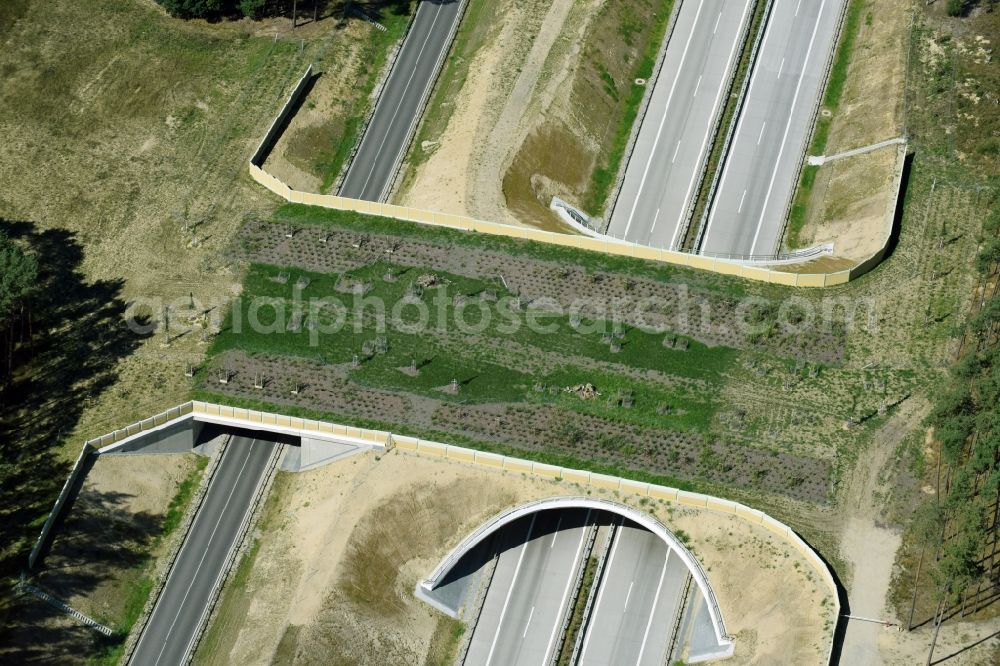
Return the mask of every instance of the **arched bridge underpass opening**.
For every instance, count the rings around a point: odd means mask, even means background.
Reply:
[[[465,663],[515,663],[551,660],[559,650],[574,649],[576,664],[616,662],[648,663],[682,655],[690,663],[731,655],[733,650],[715,595],[700,563],[669,529],[653,517],[626,504],[589,497],[555,497],[519,505],[500,512],[464,538],[416,589],[419,597],[454,616],[460,615],[473,628]],[[585,600],[587,610],[574,647],[567,644],[566,631],[574,606],[583,606]],[[592,585],[581,585],[589,561]]]

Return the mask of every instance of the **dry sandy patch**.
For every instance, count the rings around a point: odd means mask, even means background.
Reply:
[[[506,506],[546,496],[579,494],[589,492],[573,485],[396,451],[379,456],[369,452],[304,474],[282,476],[264,511],[276,517],[258,532],[259,546],[252,567],[241,580],[240,599],[218,613],[226,619],[225,637],[212,639],[219,652],[198,654],[200,663],[311,663],[327,659],[331,663],[424,663],[440,616],[413,596],[412,590],[453,545],[484,520]],[[792,549],[766,531],[730,516],[656,503],[633,496],[590,491],[652,512],[672,530],[684,530],[714,585],[729,631],[737,635],[736,663],[812,663],[825,653],[832,619],[832,600],[816,575]]]
[[[899,136],[903,133],[903,96],[910,18],[908,0],[872,0],[863,8],[852,58],[838,109],[832,121],[825,150],[827,156],[870,145]],[[896,145],[871,153],[830,163],[820,167],[809,199],[805,222],[798,236],[798,248],[834,241],[836,256],[861,261],[882,247],[886,237],[886,214],[894,205],[894,168],[896,164]]]

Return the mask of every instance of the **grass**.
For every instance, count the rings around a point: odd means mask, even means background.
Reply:
[[[705,480],[687,480],[661,474],[655,474],[619,465],[598,463],[588,459],[546,451],[525,451],[512,446],[479,440],[449,432],[386,421],[356,418],[332,411],[314,409],[292,405],[278,405],[254,399],[246,399],[216,392],[206,389],[197,389],[192,392],[193,399],[262,411],[278,411],[282,414],[317,420],[348,424],[358,427],[392,432],[398,434],[474,448],[481,451],[519,457],[537,462],[573,469],[583,469],[598,473],[695,492],[733,497],[734,490]]]
[[[390,12],[380,18],[380,22],[386,27],[385,31],[371,29],[371,37],[361,53],[361,60],[366,66],[363,78],[350,88],[353,99],[350,109],[342,120],[342,134],[337,137],[332,151],[323,151],[315,163],[322,182],[321,191],[327,191],[340,174],[355,145],[360,139],[360,134],[370,108],[369,100],[380,75],[385,67],[393,45],[403,38],[413,14],[414,2],[410,2],[405,12]],[[326,72],[327,76],[338,76],[338,72]]]
[[[93,666],[114,666],[119,663],[124,653],[125,645],[125,640],[135,623],[140,617],[153,590],[154,584],[152,577],[144,573],[128,589],[122,619],[115,628],[115,637],[108,639],[98,638],[94,654],[87,662]]]
[[[272,660],[272,666],[290,666],[294,664],[297,647],[301,634],[302,627],[298,625],[288,625],[285,629],[279,642]]]
[[[547,373],[521,371],[534,357],[551,354],[644,369],[718,385],[737,355],[734,349],[709,347],[691,340],[686,351],[662,347],[662,335],[624,326],[621,352],[612,354],[601,333],[615,328],[610,322],[582,320],[580,333],[565,315],[546,317],[546,322],[564,332],[559,335],[534,331],[525,326],[513,333],[504,329],[508,310],[502,299],[514,296],[491,283],[435,271],[448,285],[425,295],[423,301],[434,299],[425,331],[438,331],[431,335],[406,332],[389,323],[383,333],[389,349],[349,371],[350,379],[359,386],[394,389],[441,398],[440,388],[455,379],[464,383],[460,394],[452,398],[466,404],[478,402],[523,402],[535,383],[572,387],[586,377],[608,396],[637,385],[635,381],[609,369],[566,366]],[[214,356],[234,348],[246,352],[321,359],[324,363],[345,364],[361,352],[359,340],[375,341],[380,327],[369,315],[375,311],[362,305],[366,302],[383,302],[385,312],[395,312],[420,273],[413,271],[392,283],[382,282],[385,265],[351,272],[350,278],[374,285],[364,297],[337,294],[334,288],[340,277],[256,264],[250,267],[244,286],[245,297],[231,313],[209,352]],[[707,431],[715,409],[711,393],[675,390],[644,384],[628,417],[602,399],[588,402],[562,395],[555,400],[563,406],[594,415],[681,430]],[[354,335],[322,335],[312,344],[310,331],[287,332],[287,323],[293,318],[295,282],[304,275],[311,280],[301,299],[335,297],[344,304],[346,330]],[[476,294],[488,288],[495,289],[500,301],[471,307],[472,317],[460,315],[449,294]],[[457,320],[464,319],[468,326],[476,326],[487,315],[489,325],[480,334],[477,348],[466,348],[463,335],[454,335]],[[403,379],[398,368],[432,359],[417,377]],[[501,346],[513,342],[528,350],[523,360]],[[672,404],[677,412],[664,416],[656,415],[656,404]],[[264,328],[248,326],[256,311]],[[284,271],[290,277],[283,285],[274,279]],[[256,309],[257,298],[269,299],[266,307]],[[325,315],[317,315],[324,326],[330,323]],[[498,352],[489,352],[494,343]],[[273,331],[275,321],[280,334]],[[537,399],[552,402],[546,396]]]
[[[227,578],[214,612],[191,662],[198,665],[227,663],[229,653],[253,600],[253,595],[249,583],[262,546],[260,538],[256,536]],[[257,523],[257,533],[262,534],[271,534],[277,529],[294,482],[290,474],[278,472],[275,478]],[[284,654],[284,662],[276,654],[275,663],[292,663],[289,653],[293,656],[298,627],[289,627],[282,637],[278,652]]]
[[[799,247],[801,243],[800,236],[808,218],[809,203],[811,199],[812,191],[819,170],[819,166],[807,165],[802,170],[799,184],[790,209],[787,242],[788,246],[794,248]]]
[[[124,651],[126,639],[145,609],[156,583],[153,577],[150,560],[144,560],[138,567],[127,573],[127,577],[133,580],[126,586],[127,590],[120,617],[113,627],[115,634],[113,638],[99,641],[94,653],[88,662],[94,666],[111,666],[118,663]],[[153,541],[150,547],[150,552],[155,551],[180,525],[203,478],[204,473],[209,461],[205,457],[197,456],[194,467],[180,483],[165,512],[160,533]]]
[[[457,526],[466,525],[471,516],[493,514],[514,499],[507,493],[490,493],[465,480],[456,480],[441,490],[430,484],[416,484],[408,490],[381,501],[351,533],[337,586],[343,595],[364,612],[404,619],[405,602],[399,598],[399,563],[420,557],[429,558],[442,548],[442,541],[450,537]],[[458,633],[460,626],[450,625],[449,634]]]
[[[579,633],[583,625],[584,613],[588,597],[596,577],[598,562],[597,557],[590,557],[587,562],[581,584],[571,612],[570,621],[564,636],[558,659],[557,666],[569,666],[575,644]]]
[[[195,468],[179,485],[176,493],[169,503],[163,522],[163,530],[161,539],[165,539],[179,527],[194,495],[200,485],[205,470],[210,459],[199,455],[196,459]]]
[[[554,263],[577,266],[593,272],[602,271],[621,273],[668,282],[682,282],[692,287],[705,288],[737,299],[751,293],[779,293],[780,289],[731,277],[648,261],[538,242],[438,227],[357,213],[289,203],[281,205],[272,216],[275,222],[294,225],[315,224],[372,235],[388,235],[402,238],[428,241],[443,246],[455,246],[506,252]]]
[[[828,141],[833,117],[839,108],[847,80],[848,71],[855,54],[855,47],[864,11],[870,4],[871,0],[849,0],[845,15],[841,34],[831,67],[822,102],[822,108],[830,113],[818,117],[809,147],[809,155],[823,155]]]
[[[437,624],[431,640],[424,666],[450,666],[454,663],[464,635],[467,628],[462,621],[441,615],[437,618]]]
[[[821,113],[817,118],[808,150],[808,154],[818,156],[823,155],[826,149],[834,117],[839,107],[843,96],[849,68],[855,53],[855,46],[864,12],[870,4],[870,0],[849,0],[839,41],[831,67],[821,107],[828,113]],[[813,188],[820,167],[807,165],[802,168],[789,213],[786,241],[789,248],[799,248],[801,244],[800,236],[808,220]]]
[[[632,85],[631,80],[640,78],[648,80],[652,77],[658,54],[661,50],[674,4],[673,0],[659,4],[655,12],[648,16],[648,39],[634,68],[621,77],[627,84],[627,94],[620,94],[614,77],[600,64],[598,74],[603,84],[604,92],[613,102],[613,114],[606,121],[612,132],[603,139],[602,155],[598,155],[597,166],[592,172],[589,185],[582,197],[582,205],[585,210],[598,214],[605,209],[611,191],[616,181],[640,107],[649,86]],[[629,20],[626,14],[619,25],[619,37],[626,45],[632,45],[636,34],[642,29]]]

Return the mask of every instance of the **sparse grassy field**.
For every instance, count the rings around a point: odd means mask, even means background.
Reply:
[[[203,478],[207,458],[180,455],[151,458],[111,457],[98,459],[88,473],[82,489],[60,527],[41,570],[34,574],[32,582],[115,631],[109,639],[85,629],[78,633],[54,630],[62,616],[59,612],[28,596],[23,603],[29,607],[4,618],[4,639],[0,662],[20,663],[19,656],[36,652],[58,663],[105,665],[116,664],[122,654],[125,639],[144,609],[155,582],[156,561],[176,543],[176,532]],[[41,643],[36,642],[39,636],[52,636]]]
[[[979,247],[992,238],[982,230],[983,221],[997,210],[997,153],[992,148],[1000,118],[993,103],[984,104],[985,99],[994,99],[999,81],[990,51],[1000,35],[1000,17],[994,12],[984,12],[960,19],[945,17],[943,7],[933,7],[918,17],[911,44],[913,63],[908,89],[910,101],[907,125],[918,149],[917,162],[921,172],[920,186],[907,207],[921,210],[925,218],[925,256],[916,264],[921,275],[930,276],[931,290],[913,307],[929,330],[913,335],[920,341],[945,328],[961,330],[970,302],[989,295],[967,283],[964,296],[958,299],[947,286],[956,282],[956,273],[969,274]],[[918,505],[934,502],[940,452],[937,443],[919,434],[900,447],[896,465],[897,474],[909,482],[895,489],[888,502],[899,522],[910,523],[898,553],[889,603],[905,622],[909,619],[912,603],[914,624],[930,632],[938,605],[936,552],[920,543],[936,543],[937,537],[920,537],[912,521]],[[950,624],[995,619],[999,611],[994,598],[969,594],[969,605],[961,612],[959,604],[949,604],[941,636],[946,636]],[[952,362],[958,345],[952,345],[948,360]],[[922,577],[914,595],[917,567]],[[947,484],[942,482],[942,496],[947,496]]]
[[[5,576],[17,573],[83,440],[186,400],[191,387],[182,370],[205,353],[197,335],[175,335],[167,347],[163,335],[135,334],[122,324],[127,310],[160,319],[163,304],[195,299],[206,304],[230,292],[239,278],[221,254],[246,213],[274,206],[270,197],[245,176],[246,160],[293,83],[309,61],[333,69],[338,58],[366,51],[372,30],[356,31],[354,18],[340,31],[329,17],[291,32],[290,21],[184,22],[167,17],[155,3],[138,0],[86,0],[44,3],[0,2],[0,127],[4,148],[0,153],[0,226],[39,257],[43,281],[33,317],[39,332],[32,348],[19,350],[14,384],[0,397],[0,440],[12,470],[4,479],[2,498],[2,571]],[[33,630],[59,659],[83,659],[105,648],[67,631],[47,633],[60,622],[46,615]],[[24,642],[25,653],[5,653],[16,662],[24,662],[37,647]],[[189,322],[172,318],[175,333]]]
[[[451,666],[454,662],[467,628],[461,621],[443,615],[438,618],[438,622],[424,666]]]
[[[903,134],[905,125],[902,89],[904,84],[910,14],[907,0],[850,0],[807,154],[821,156],[868,145]],[[884,149],[886,156],[855,157],[833,164],[803,167],[790,209],[786,238],[787,247],[796,248],[832,240],[839,255],[859,261],[875,251],[884,237],[883,224],[884,210],[892,204],[892,147]]]
[[[446,129],[455,109],[456,100],[468,78],[474,56],[488,38],[496,23],[499,4],[490,0],[469,0],[464,15],[450,52],[427,106],[407,160],[407,175],[411,178],[416,168],[427,160],[430,153],[419,148],[425,142],[438,142]]]
[[[401,40],[410,22],[415,3],[390,0],[372,0],[358,5],[386,28],[385,32],[359,20],[340,22],[335,30],[342,31],[344,39],[329,41],[318,56],[314,68],[319,74],[305,104],[291,121],[275,148],[265,167],[296,188],[327,192],[342,172],[363,128],[366,117],[370,110],[373,89],[386,66],[391,47]],[[318,179],[318,183],[304,182],[282,165],[282,159],[307,175]]]
[[[673,1],[624,0],[602,5],[590,24],[568,92],[570,108],[574,109],[568,120],[558,116],[543,120],[525,141],[503,179],[503,190],[509,207],[527,220],[538,221],[545,218],[547,202],[540,202],[536,180],[554,181],[570,192],[578,205],[592,215],[602,216],[618,172],[646,87],[635,83],[637,79],[650,79],[665,34],[673,6]]]

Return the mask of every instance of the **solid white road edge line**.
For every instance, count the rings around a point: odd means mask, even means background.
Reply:
[[[681,210],[681,214],[675,226],[675,230],[669,249],[673,250],[677,244],[677,239],[684,217],[687,213],[690,199],[692,195],[694,186],[698,176],[697,170],[692,176]],[[699,161],[700,161],[709,142],[712,134],[713,124],[709,124],[702,142],[699,154]],[[712,113],[712,117],[716,116],[722,95],[726,88],[725,81],[718,90]],[[734,40],[727,62],[727,69],[731,64],[736,50],[736,46],[739,40]],[[750,6],[750,0],[747,0],[744,9],[744,13],[740,23],[741,27],[746,20],[748,11]]]
[[[743,128],[744,122],[747,116],[747,107],[743,106],[730,146],[736,144]],[[759,61],[755,66],[744,99],[751,99],[757,76],[761,69]],[[707,243],[718,208],[713,205],[709,215],[709,219],[705,229],[703,246]],[[723,167],[723,173],[718,188],[719,193],[723,190],[729,173],[729,165],[734,153],[730,152]],[[758,53],[765,52],[767,42],[772,34],[771,28],[774,24],[769,21]],[[772,15],[777,12],[776,6]]]
[[[584,520],[583,531],[574,559],[574,566],[571,568],[569,577],[559,606],[560,612],[557,616],[557,622],[552,631],[544,656],[542,666],[548,665],[549,654],[553,647],[557,631],[561,623],[558,620],[561,615],[561,610],[565,606],[571,585],[574,579],[574,575],[586,536],[588,529],[590,515],[592,510],[588,509]]]
[[[619,521],[619,527],[614,536],[614,543],[607,563],[605,568],[611,568],[617,551],[618,546],[621,541],[621,529],[624,522],[624,517]],[[591,629],[594,623],[589,621],[580,655],[578,663],[583,664],[591,635]],[[597,616],[603,596],[604,590],[607,588],[602,583],[592,612],[592,617]]]
[[[773,189],[781,159],[786,146],[788,136],[801,90],[802,84],[806,76],[808,64],[811,56],[820,25],[827,0],[822,0],[806,54],[796,88],[778,155],[775,164],[756,230],[749,254],[754,254]]]
[[[532,534],[537,514],[535,512],[532,516],[525,542],[522,546],[521,551],[515,569],[501,612],[497,627],[487,658],[485,662],[485,666],[489,666],[491,662],[502,626],[503,620],[506,613],[509,602],[517,580],[524,556]]]
[[[211,532],[211,536],[201,557],[189,584],[181,600],[173,620],[166,633],[166,638],[154,664],[158,664],[167,645],[168,641],[196,579],[203,565],[222,519],[225,515],[240,478],[249,460],[253,443],[257,441],[255,438],[247,448],[247,455],[237,475],[217,520]]]
[[[700,0],[696,15],[678,66],[678,72],[673,81],[655,139],[646,164],[627,222],[626,228],[622,238],[627,237],[635,212],[637,205],[644,187],[652,160],[656,153],[656,149],[664,126],[680,74],[684,70],[683,66],[687,56],[689,48],[695,33],[697,32],[696,28],[705,0]]]
[[[371,168],[362,186],[361,193],[362,195],[367,188],[375,169],[379,162],[379,157],[384,147],[388,137],[389,131],[395,123],[399,111],[414,77],[427,44],[441,12],[443,4],[439,4],[429,29],[413,63],[413,68],[411,71],[392,116],[387,127],[387,131],[383,136],[375,155]],[[388,79],[385,84],[388,85]]]
[[[653,621],[665,574],[671,551],[668,547],[665,557],[658,584],[654,598],[651,612],[644,634],[640,651],[636,662],[637,666],[641,665],[642,658],[646,648],[648,638]]]

